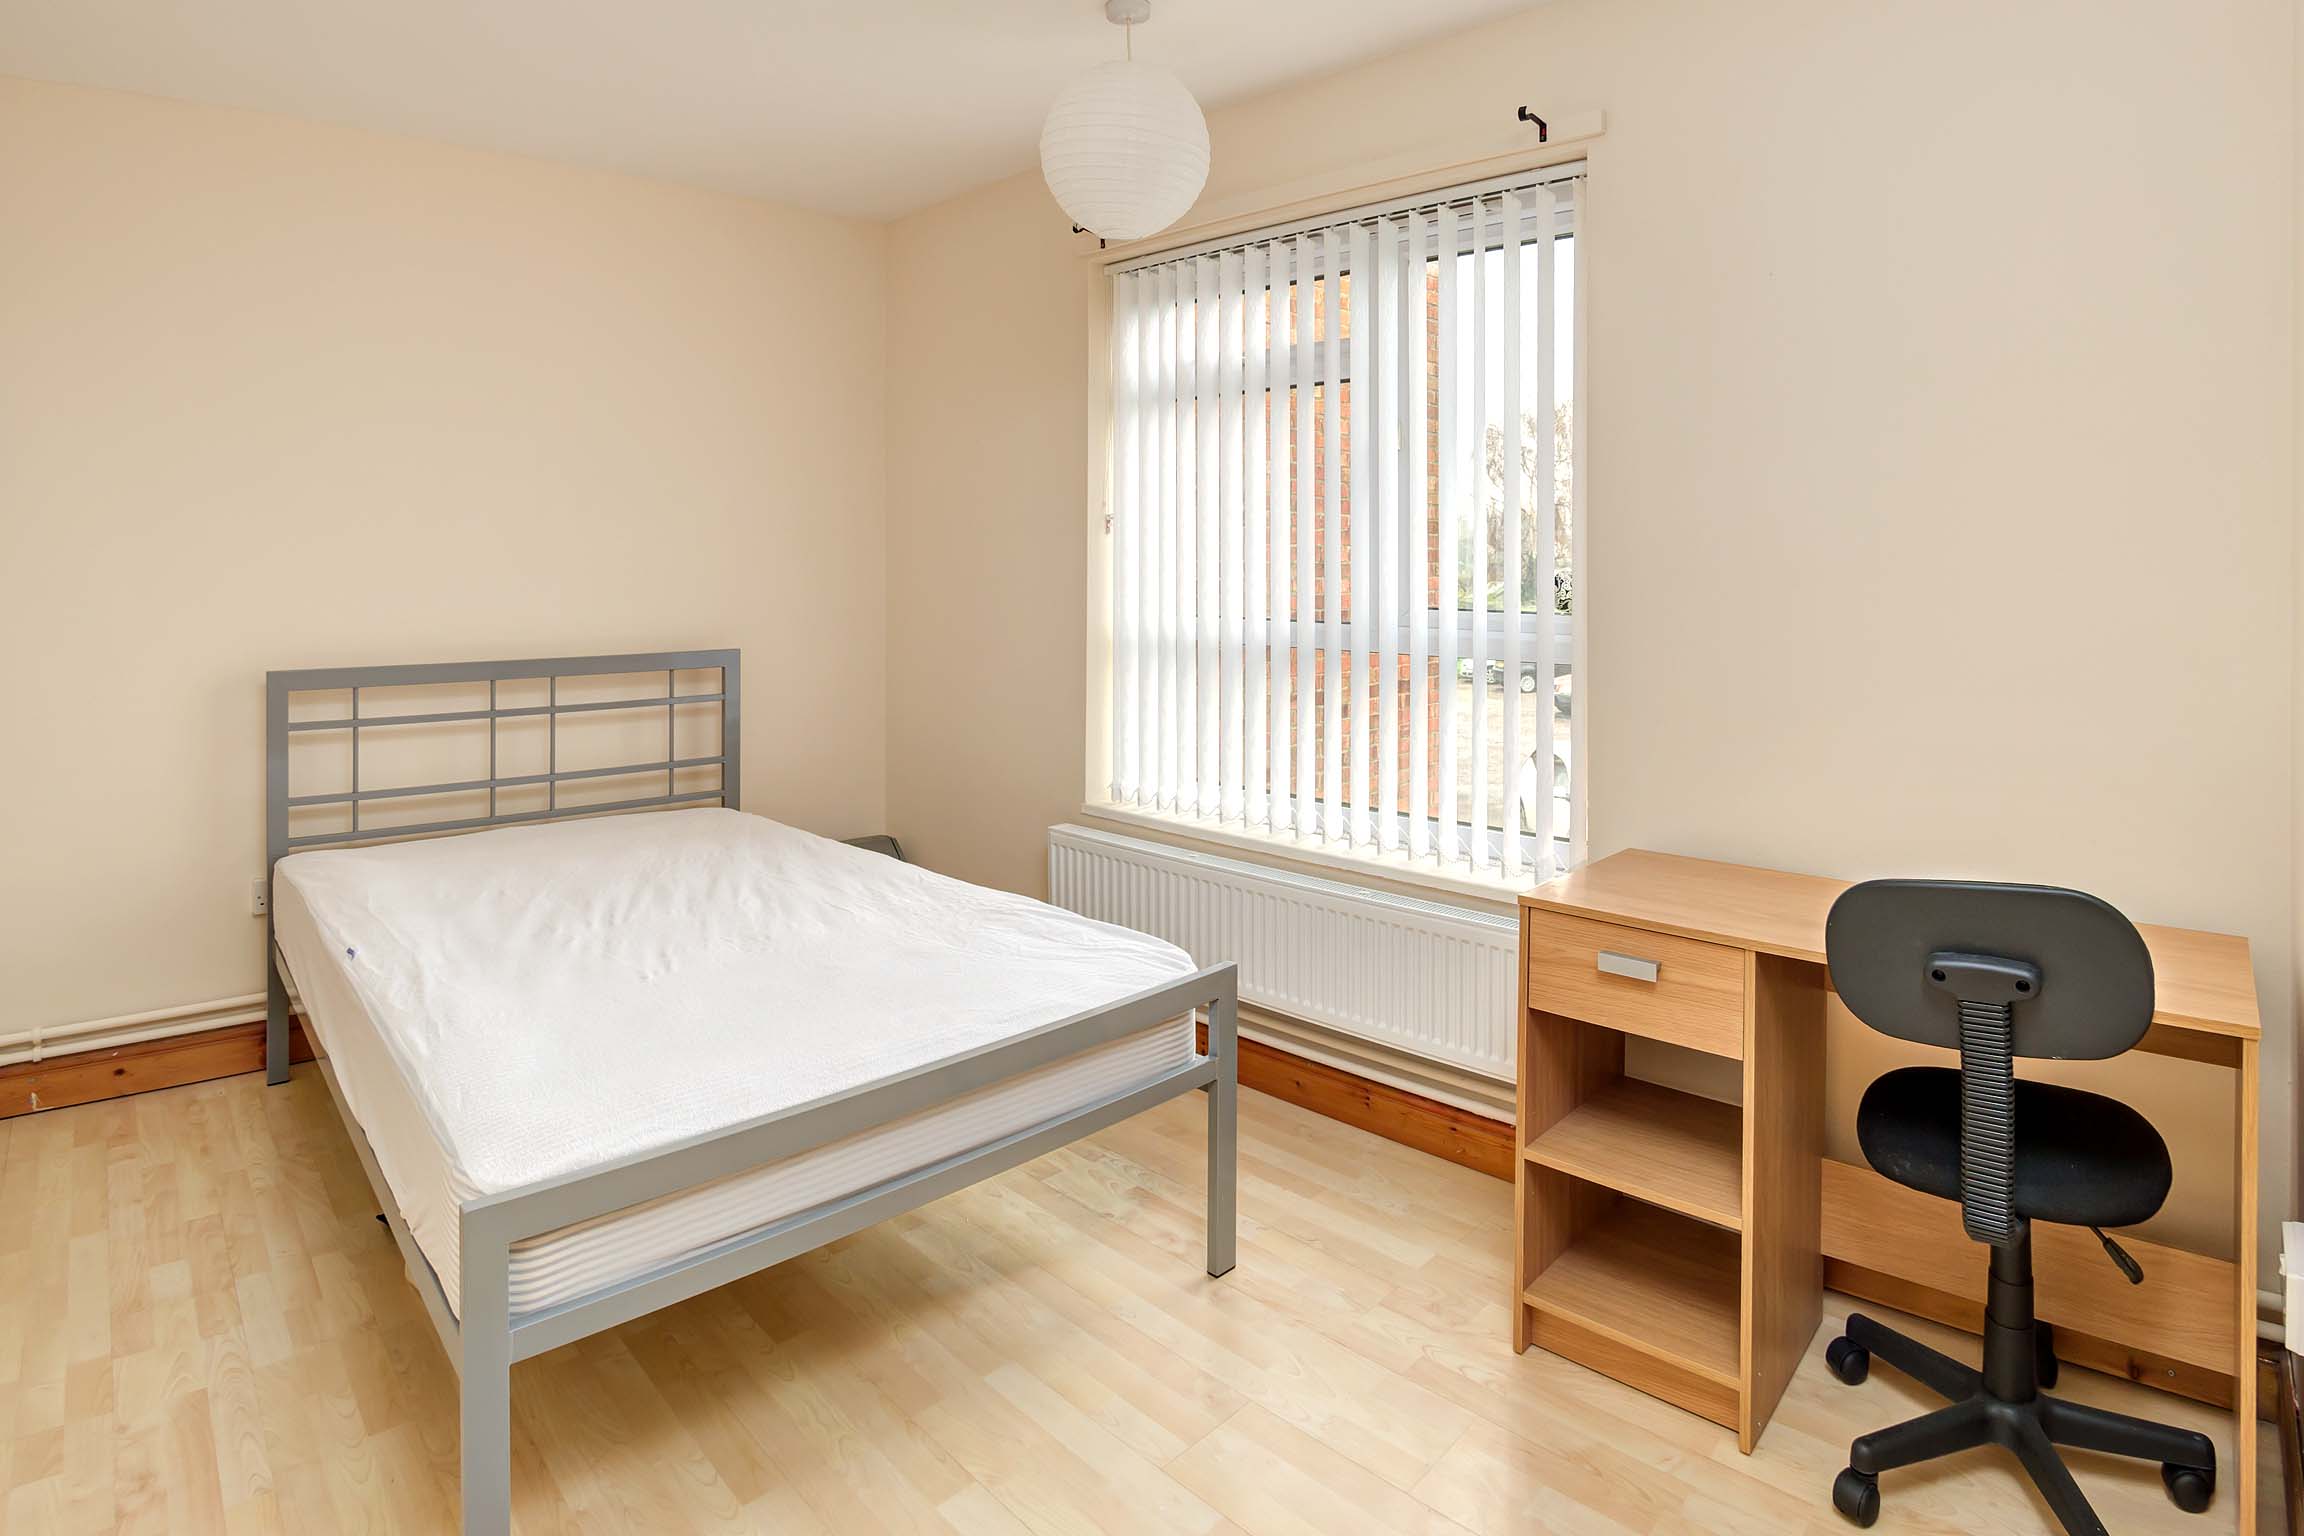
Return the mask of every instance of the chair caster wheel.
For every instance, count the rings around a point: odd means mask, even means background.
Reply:
[[[2053,1324],[2043,1322],[2035,1325],[2036,1348],[2036,1379],[2040,1389],[2052,1389],[2056,1386],[2060,1372],[2059,1362],[2055,1354],[2055,1332]]]
[[[1842,1471],[1835,1480],[1832,1492],[1833,1503],[1841,1515],[1857,1527],[1870,1527],[1878,1520],[1880,1506],[1880,1496],[1876,1476],[1849,1468]]]
[[[2186,1467],[2170,1463],[2162,1466],[2161,1475],[2169,1496],[2179,1509],[2189,1513],[2201,1513],[2209,1508],[2214,1496],[2215,1476],[2213,1468]]]
[[[1845,1383],[1852,1386],[1862,1384],[1868,1377],[1870,1354],[1844,1335],[1828,1343],[1826,1358],[1829,1368]]]

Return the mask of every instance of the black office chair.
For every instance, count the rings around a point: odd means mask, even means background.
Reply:
[[[1832,1491],[1836,1508],[1859,1527],[1878,1519],[1880,1473],[1989,1443],[2013,1450],[2069,1533],[2105,1532],[2056,1448],[2059,1444],[2161,1462],[2164,1485],[2181,1510],[2205,1511],[2214,1496],[2214,1448],[2205,1435],[2042,1395],[2056,1375],[2050,1332],[2034,1318],[2030,1221],[2089,1226],[2133,1284],[2143,1272],[2101,1229],[2136,1224],[2158,1211],[2171,1185],[2169,1154],[2158,1132],[2133,1108],[2097,1094],[2014,1078],[2013,1058],[2102,1059],[2130,1050],[2147,1031],[2155,1003],[2151,958],[2135,927],[2105,902],[2070,889],[1971,882],[1884,879],[1853,886],[1836,901],[1827,921],[1827,961],[1840,998],[1868,1027],[1890,1036],[1960,1051],[1960,1068],[1914,1067],[1887,1072],[1868,1087],[1857,1115],[1858,1140],[1870,1165],[1895,1182],[1960,1204],[1966,1234],[1992,1249],[1981,1372],[1857,1314],[1826,1354],[1843,1382],[1861,1384],[1874,1354],[1949,1401],[1949,1407],[1856,1439]]]

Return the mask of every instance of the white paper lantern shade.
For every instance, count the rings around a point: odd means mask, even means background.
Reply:
[[[1206,122],[1193,96],[1173,74],[1152,64],[1120,59],[1095,67],[1064,90],[1048,113],[1040,140],[1041,169],[1054,196],[1075,223],[1109,241],[1141,239],[1173,224],[1193,205],[1206,181],[1210,156]]]

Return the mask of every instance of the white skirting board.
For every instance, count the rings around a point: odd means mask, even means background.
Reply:
[[[1477,911],[1070,824],[1049,831],[1050,900],[1068,910],[1167,939],[1188,951],[1199,965],[1237,962],[1242,1002],[1489,1081],[1509,1083],[1515,1074],[1511,1025],[1516,998],[1517,923],[1510,913]]]
[[[197,1033],[225,1026],[261,1021],[265,1016],[266,994],[257,992],[205,1002],[175,1005],[113,1017],[55,1025],[36,1025],[24,1031],[0,1034],[0,1067],[125,1046]],[[302,1015],[302,1004],[292,979],[286,984],[291,1014]]]
[[[44,1026],[0,1036],[0,1066],[39,1061],[66,1055],[113,1048],[193,1033],[263,1017],[265,998],[261,992],[247,995],[157,1009],[108,1018]]]

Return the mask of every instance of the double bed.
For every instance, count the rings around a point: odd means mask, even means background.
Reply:
[[[462,1380],[462,1519],[467,1536],[508,1531],[510,1364],[743,1276],[1044,1153],[1170,1097],[1202,1089],[1209,1103],[1208,1274],[1233,1266],[1236,986],[1231,966],[1202,969],[1169,944],[783,826],[737,809],[739,654],[711,651],[269,673],[268,836],[272,876],[269,1077],[285,1081],[291,981],[326,1080],[416,1287]],[[310,732],[375,743],[393,731],[484,731],[485,775],[365,786],[356,745],[336,790],[291,793],[291,750]],[[562,714],[661,712],[665,756],[634,764],[559,770]],[[504,721],[531,722],[548,738],[542,773],[499,773]],[[662,688],[643,697],[569,697],[562,681],[662,675]],[[719,751],[678,755],[675,716],[715,713]],[[378,697],[421,698],[424,687],[472,690],[467,708],[380,711]],[[540,703],[505,703],[499,689],[541,681]],[[635,776],[653,776],[661,793],[631,794]]]

